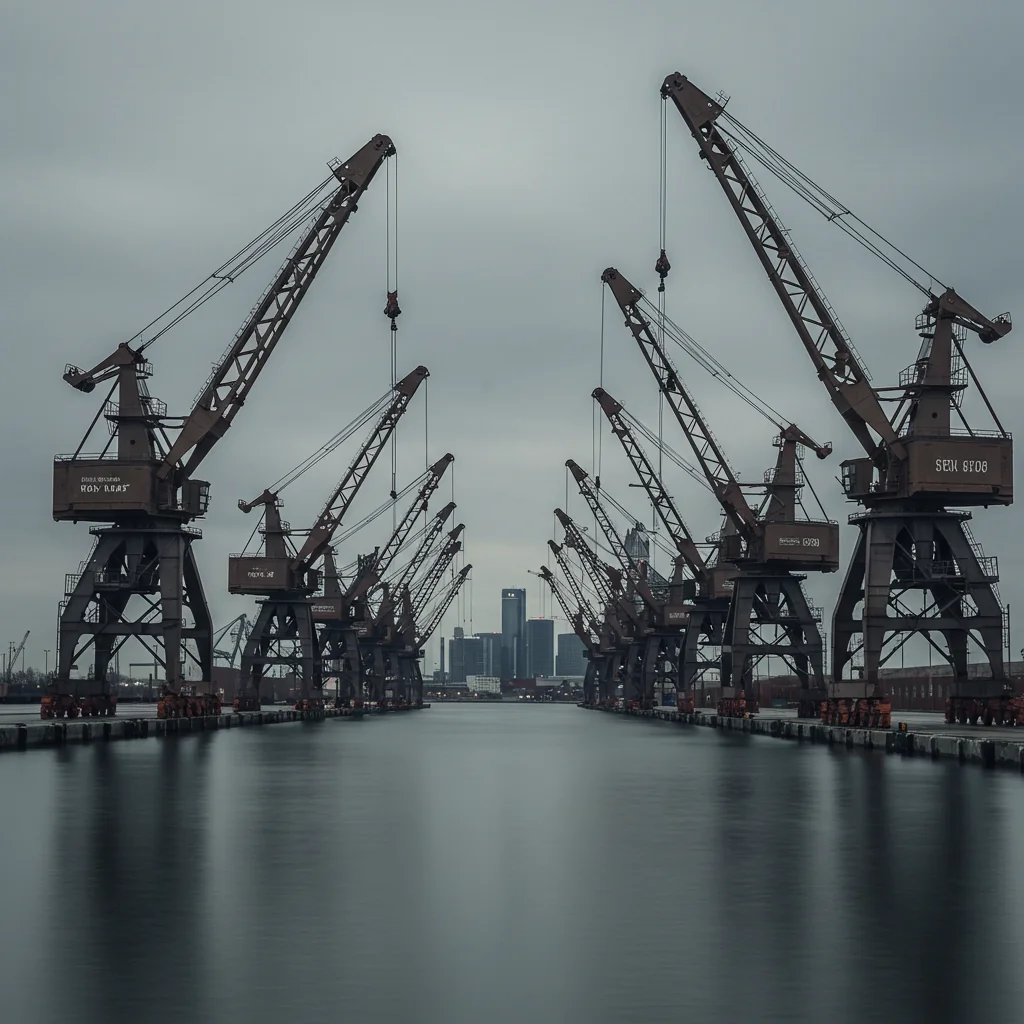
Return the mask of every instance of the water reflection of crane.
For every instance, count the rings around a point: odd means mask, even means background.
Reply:
[[[244,612],[216,632],[213,639],[214,659],[221,659],[231,668],[235,668],[240,652],[251,632],[252,628]]]

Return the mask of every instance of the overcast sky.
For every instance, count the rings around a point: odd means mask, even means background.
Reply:
[[[423,468],[425,420],[430,458],[455,453],[454,493],[475,572],[464,615],[476,631],[500,628],[500,587],[526,586],[531,617],[550,607],[530,569],[544,562],[554,506],[565,502],[565,458],[593,468],[592,390],[600,375],[601,271],[611,265],[652,291],[658,243],[659,83],[679,69],[708,92],[731,95],[730,111],[984,311],[1024,313],[1020,261],[1024,5],[1015,0],[734,1],[728,5],[689,2],[346,3],[186,0],[164,5],[101,1],[4,4],[0,67],[4,90],[0,168],[5,341],[0,395],[4,528],[1,534],[0,647],[30,628],[29,665],[54,648],[56,611],[65,578],[89,552],[88,527],[51,521],[51,457],[74,450],[100,401],[62,383],[65,362],[91,367],[324,177],[327,159],[348,156],[378,131],[391,135],[399,150],[400,374],[422,361],[430,368],[428,415],[421,392],[401,427],[400,478]],[[390,373],[385,291],[385,187],[378,177],[345,231],[235,424],[204,465],[214,500],[198,552],[215,623],[253,607],[226,593],[226,556],[242,547],[254,524],[236,510],[237,498],[252,498],[386,389]],[[809,470],[832,517],[849,515],[835,480],[841,459],[858,455],[680,117],[668,111],[669,313],[814,438],[834,440],[837,454]],[[770,180],[762,181],[879,383],[891,383],[917,353],[913,322],[921,297]],[[152,391],[181,415],[285,253],[266,259],[183,328],[154,346]],[[740,477],[752,480],[774,459],[769,426],[682,364]],[[604,386],[652,426],[658,417],[654,385],[619,316],[606,317]],[[1021,341],[1013,334],[999,346],[971,345],[974,363],[1008,429],[1021,426]],[[1024,612],[1017,509],[978,511],[975,534],[1002,565],[1002,599]],[[352,454],[348,449],[285,492],[285,517],[308,525]],[[669,473],[667,482],[697,537],[718,529],[717,512],[695,484]],[[613,437],[604,436],[601,478],[620,499],[647,516]],[[382,464],[368,485],[363,510],[387,496],[390,470]],[[839,575],[809,583],[814,599],[830,608]],[[854,537],[844,528],[844,564]]]

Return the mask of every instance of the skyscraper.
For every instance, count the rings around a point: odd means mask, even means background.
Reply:
[[[649,561],[650,542],[648,534],[642,524],[638,523],[627,531],[624,542],[627,553],[632,559]]]
[[[554,649],[554,623],[552,619],[534,618],[526,621],[527,678],[547,677],[553,675]]]
[[[448,642],[450,670],[450,682],[455,683],[466,682],[469,676],[488,675],[485,671],[485,638],[478,636],[467,637],[461,627],[455,627],[453,636]]]
[[[448,641],[449,657],[449,678],[453,683],[466,681],[465,648],[464,629],[457,626],[453,630],[454,636]]]
[[[505,588],[502,592],[502,652],[500,677],[503,681],[515,678],[527,669],[525,655],[526,591],[521,588]]]
[[[557,635],[556,676],[584,676],[586,671],[586,664],[584,656],[584,644],[575,633]]]
[[[481,642],[481,669],[479,675],[501,677],[502,633],[479,633],[475,635]]]

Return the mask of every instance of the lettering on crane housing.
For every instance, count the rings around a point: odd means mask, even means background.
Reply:
[[[777,537],[777,544],[781,547],[819,548],[821,544],[820,538],[811,536],[783,536]]]
[[[116,494],[128,492],[130,484],[122,481],[120,476],[83,476],[80,481],[80,492],[84,494]]]
[[[936,458],[935,463],[935,473],[974,474],[982,474],[988,472],[988,460],[972,460],[948,459]]]

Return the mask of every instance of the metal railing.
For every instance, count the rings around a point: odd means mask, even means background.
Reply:
[[[907,388],[924,385],[928,367],[928,359],[922,359],[902,369],[899,375],[899,387]],[[962,389],[968,387],[968,377],[966,369],[959,357],[954,357],[951,361],[948,385],[941,385],[957,389]]]

